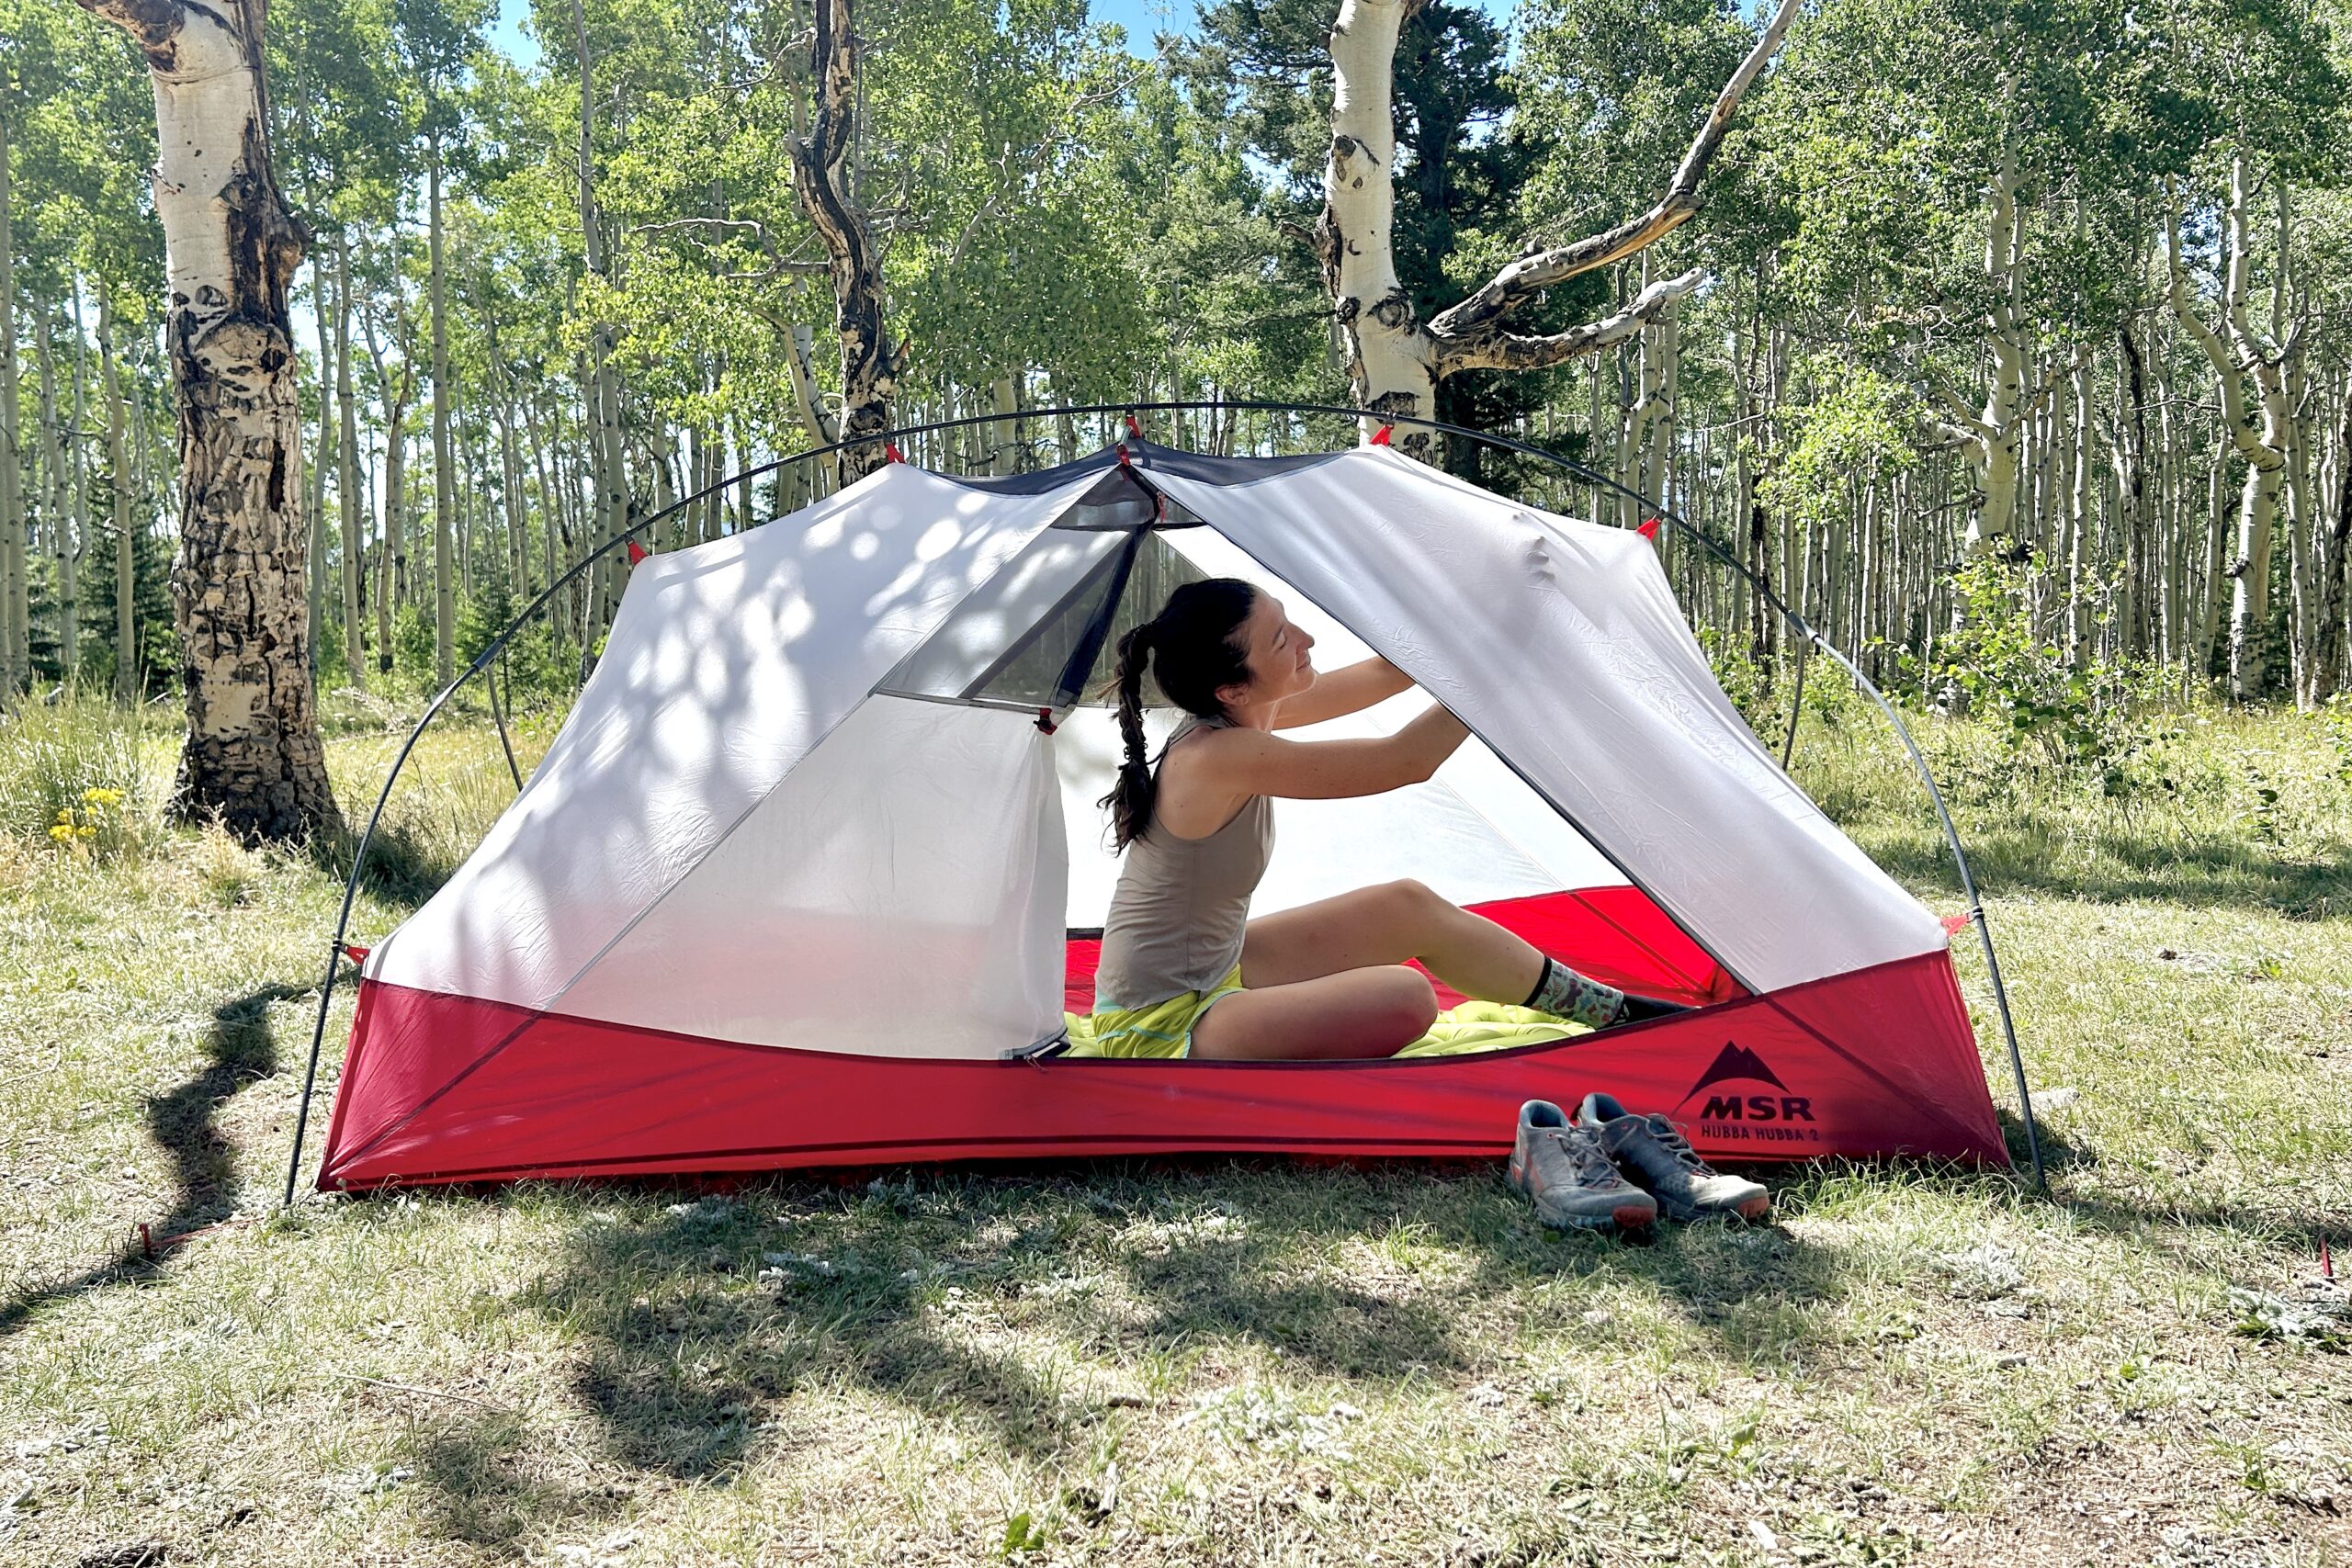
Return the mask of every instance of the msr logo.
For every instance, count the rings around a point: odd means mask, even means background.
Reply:
[[[1744,1082],[1770,1084],[1780,1094],[1709,1092],[1696,1118],[1700,1122],[1778,1123],[1815,1122],[1809,1097],[1789,1093],[1786,1086],[1758,1054],[1729,1041],[1685,1095],[1683,1106],[1717,1085]]]

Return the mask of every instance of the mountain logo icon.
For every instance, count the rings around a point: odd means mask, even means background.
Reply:
[[[1685,1094],[1686,1100],[1713,1084],[1733,1080],[1758,1080],[1785,1090],[1787,1087],[1757,1054],[1735,1043],[1727,1042],[1712,1064]]]
[[[1815,1122],[1810,1096],[1794,1093],[1757,1053],[1728,1041],[1684,1097],[1680,1110],[1717,1085],[1737,1082],[1770,1085],[1780,1093],[1707,1092],[1696,1120],[1712,1136],[1750,1139],[1818,1138],[1816,1134],[1789,1130],[1787,1122]]]

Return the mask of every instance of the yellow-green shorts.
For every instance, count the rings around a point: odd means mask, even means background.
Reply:
[[[1207,992],[1190,992],[1140,1008],[1099,1010],[1091,1015],[1065,1014],[1070,1045],[1066,1055],[1078,1057],[1178,1058],[1189,1056],[1193,1029],[1210,1006],[1243,987],[1238,964]],[[1590,1032],[1586,1026],[1519,1006],[1471,1000],[1440,1013],[1427,1034],[1396,1054],[1403,1058],[1463,1055],[1554,1042]]]
[[[1192,1032],[1199,1019],[1218,1000],[1243,988],[1238,964],[1206,992],[1192,991],[1143,1007],[1098,1010],[1088,1016],[1065,1014],[1070,1040],[1068,1056],[1143,1058],[1183,1057],[1189,1055]]]

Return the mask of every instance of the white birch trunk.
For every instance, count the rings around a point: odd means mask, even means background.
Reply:
[[[305,515],[308,525],[306,587],[307,611],[311,632],[311,666],[315,688],[320,641],[326,634],[326,575],[329,560],[325,518],[326,475],[334,451],[334,411],[330,390],[330,286],[325,255],[311,255],[313,315],[317,356],[318,415],[314,449],[306,467],[307,493]]]
[[[182,821],[216,818],[243,839],[286,839],[340,826],[313,713],[300,478],[301,434],[287,290],[307,239],[286,208],[268,163],[266,96],[262,74],[263,0],[224,0],[218,9],[180,0],[81,0],[87,10],[123,28],[139,42],[149,67],[158,118],[159,157],[152,188],[165,239],[170,304],[164,328],[178,400],[180,547],[172,580],[188,725],[170,806]]]
[[[347,679],[358,689],[366,689],[365,628],[361,590],[364,549],[361,513],[362,489],[358,475],[356,404],[352,379],[347,238],[338,234],[336,251],[334,330],[335,387],[340,434],[337,446],[339,513],[343,556],[341,580]]]
[[[25,584],[26,515],[21,490],[22,434],[17,387],[19,371],[15,328],[14,247],[11,220],[10,152],[6,109],[0,106],[0,709],[8,706],[26,687],[29,673],[28,632]]]
[[[1434,344],[1401,287],[1393,260],[1395,136],[1392,87],[1396,44],[1412,0],[1342,0],[1329,42],[1335,74],[1330,150],[1324,178],[1325,207],[1314,235],[1355,402],[1374,415],[1433,415],[1437,378]],[[1437,445],[1432,432],[1411,426],[1397,431],[1393,445],[1425,462],[1433,459]],[[1367,418],[1363,434],[1369,437],[1379,421]]]
[[[445,686],[454,676],[456,596],[453,527],[456,499],[452,445],[446,300],[446,270],[442,211],[442,172],[438,132],[427,138],[429,307],[433,389],[431,410],[435,468],[435,609],[436,680]]]
[[[2234,700],[2249,701],[2260,694],[2267,674],[2268,585],[2273,523],[2285,463],[2290,417],[2278,357],[2256,339],[2246,317],[2250,247],[2247,243],[2245,161],[2233,161],[2222,284],[2223,327],[2229,344],[2203,321],[2188,297],[2185,265],[2181,261],[2177,211],[2167,219],[2174,311],[2212,365],[2222,400],[2224,426],[2248,468],[2240,500],[2236,556],[2227,569],[2232,581],[2230,620],[2230,691]],[[2262,414],[2258,434],[2246,405],[2245,388],[2252,381]]]
[[[594,506],[581,547],[592,550],[615,537],[623,529],[628,506],[618,414],[618,391],[607,362],[614,341],[611,328],[600,320],[591,333],[583,398],[590,434],[588,447]],[[582,0],[572,0],[576,56],[580,80],[580,130],[577,155],[577,199],[586,269],[595,278],[606,276],[601,230],[594,187],[593,120],[594,62],[589,49]],[[620,563],[609,553],[587,575],[594,581],[586,599],[593,625],[582,627],[582,649],[591,649],[618,594]]]
[[[786,365],[797,410],[811,449],[830,446],[837,438],[832,422],[824,412],[822,393],[813,371],[813,327],[795,322],[785,333]],[[815,461],[825,480],[826,492],[839,489],[841,481],[840,453],[829,453]],[[810,465],[796,465],[804,469]]]
[[[1985,400],[1977,412],[1955,406],[1950,410],[1959,421],[1950,433],[1959,437],[1975,479],[1978,496],[1964,538],[1969,557],[1978,559],[1997,551],[2015,527],[2020,484],[2020,444],[2025,412],[2025,352],[2018,339],[2016,301],[2021,240],[2016,200],[2018,179],[2013,157],[2006,154],[1993,179],[1986,232],[1985,268],[1994,288],[1994,303],[1987,318],[1987,346],[1993,364]]]
[[[1532,253],[1510,264],[1474,294],[1422,323],[1397,279],[1393,258],[1395,138],[1392,88],[1397,39],[1420,0],[1342,0],[1330,38],[1335,89],[1323,210],[1312,237],[1333,308],[1352,392],[1367,437],[1383,420],[1434,414],[1437,385],[1448,374],[1469,368],[1527,369],[1559,364],[1621,343],[1704,278],[1697,270],[1646,288],[1633,305],[1604,320],[1555,334],[1523,336],[1508,330],[1508,316],[1551,286],[1640,254],[1697,211],[1699,185],[1745,92],[1779,45],[1798,9],[1799,0],[1781,0],[1746,60],[1726,83],[1662,197],[1649,211],[1566,246]],[[1398,428],[1393,445],[1426,461],[1437,451],[1433,433],[1409,425]]]
[[[74,662],[74,626],[69,586],[73,533],[70,484],[62,440],[50,313],[45,308],[37,317],[36,351],[40,386],[43,504],[47,548],[54,558],[59,602],[57,605],[57,641],[66,682],[71,684]]]
[[[136,702],[141,686],[134,599],[136,574],[131,503],[134,483],[127,438],[127,412],[114,350],[110,285],[102,273],[99,282],[98,330],[103,392],[107,407],[107,442],[115,554],[116,643],[115,698],[125,705]]]

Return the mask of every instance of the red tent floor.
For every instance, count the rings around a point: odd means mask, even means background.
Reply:
[[[322,1190],[517,1179],[742,1171],[965,1159],[1238,1151],[1362,1156],[1494,1156],[1509,1152],[1518,1104],[1540,1097],[1570,1108],[1593,1089],[1675,1118],[1702,1155],[1729,1162],[1896,1155],[2006,1164],[2007,1155],[1948,953],[1936,952],[1761,996],[1747,996],[1634,889],[1609,887],[1481,907],[1565,961],[1628,988],[1708,1004],[1699,1010],[1544,1045],[1464,1056],[1320,1063],[941,1059],[812,1052],[711,1040],[365,980],[318,1181]],[[1072,1007],[1087,1006],[1094,944],[1074,938],[1069,963]]]

